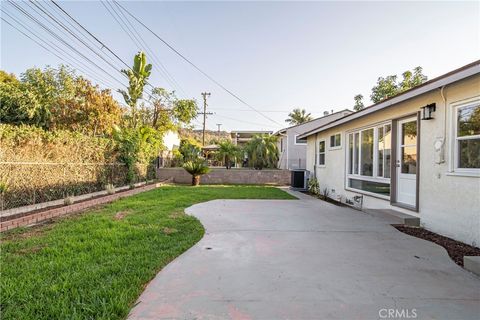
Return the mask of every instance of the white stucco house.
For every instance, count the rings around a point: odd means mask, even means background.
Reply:
[[[352,113],[352,111],[346,109],[336,112],[328,113],[323,116],[301,124],[282,129],[274,133],[274,135],[278,136],[278,143],[279,157],[278,168],[291,170],[294,169],[306,169],[307,139],[299,139],[300,135],[306,132]]]
[[[429,81],[412,89],[302,134],[298,138],[307,140],[307,152],[306,167],[310,174],[318,179],[320,190],[327,189],[332,197],[350,204],[361,201],[363,209],[389,209],[419,217],[421,226],[432,231],[476,246],[480,246],[480,60]]]

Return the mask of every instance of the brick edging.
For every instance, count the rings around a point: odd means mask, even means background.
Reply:
[[[35,213],[18,218],[1,222],[0,223],[0,232],[2,232],[19,227],[33,225],[56,217],[79,212],[101,204],[112,202],[118,199],[134,195],[143,192],[155,189],[161,185],[155,182],[154,184],[148,185],[119,193],[92,199],[66,206],[59,207]]]

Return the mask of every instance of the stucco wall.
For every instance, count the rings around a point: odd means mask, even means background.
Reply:
[[[330,191],[334,188],[336,195],[351,197],[360,193],[345,190],[346,180],[346,150],[345,145],[347,131],[355,129],[418,112],[422,106],[435,102],[437,107],[433,120],[421,121],[420,128],[419,194],[419,213],[408,210],[391,206],[389,201],[364,195],[364,208],[389,208],[419,216],[424,227],[440,234],[457,239],[466,243],[480,245],[480,177],[454,175],[452,162],[450,142],[452,135],[451,129],[452,117],[452,103],[471,98],[480,96],[480,75],[447,86],[444,90],[446,101],[446,108],[439,89],[395,105],[375,113],[309,137],[307,151],[307,170],[314,171],[315,149],[315,142],[323,138],[327,140],[326,161],[326,167],[315,167],[321,188],[328,187]],[[446,137],[445,150],[445,162],[441,164],[435,164],[434,142],[436,138]],[[328,136],[338,132],[342,133],[342,148],[337,150],[329,150]]]
[[[262,185],[266,184],[277,185],[290,185],[290,172],[287,170],[279,170],[265,169],[261,170],[245,169],[232,169],[228,170],[223,168],[213,168],[209,173],[202,176],[201,181],[202,184],[255,184]],[[182,168],[159,168],[157,171],[157,178],[161,180],[172,179],[174,183],[190,184],[192,180],[192,176]]]
[[[307,146],[304,144],[295,144],[295,136],[299,135],[340,118],[352,112],[350,111],[344,110],[311,121],[303,124],[287,128],[285,136],[283,137],[284,151],[280,153],[279,169],[306,169],[306,162]],[[279,144],[279,151],[280,149],[280,142]]]

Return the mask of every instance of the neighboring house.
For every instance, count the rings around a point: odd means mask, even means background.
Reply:
[[[306,167],[307,139],[298,139],[299,135],[318,127],[326,124],[351,113],[353,112],[347,109],[334,113],[326,114],[322,117],[297,125],[282,129],[273,134],[279,137],[278,139],[279,160],[278,167],[281,169],[305,169]]]
[[[175,131],[169,131],[167,132],[166,132],[163,138],[163,145],[165,146],[165,150],[162,150],[159,155],[157,162],[157,167],[164,167],[169,166],[173,157],[173,150],[177,149],[180,145],[180,139],[179,134]]]
[[[317,177],[321,190],[326,188],[332,197],[347,203],[361,202],[364,209],[391,209],[419,217],[421,225],[433,231],[476,246],[480,246],[480,60],[431,80],[419,86],[308,132],[298,137],[307,139],[307,169],[311,171],[311,177]]]
[[[256,135],[270,135],[274,132],[272,131],[232,131],[231,134],[232,141],[235,145],[242,146],[243,146],[248,142]]]

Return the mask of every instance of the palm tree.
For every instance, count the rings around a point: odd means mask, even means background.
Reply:
[[[232,161],[235,161],[240,155],[240,149],[229,140],[226,140],[219,142],[219,150],[218,150],[216,155],[218,159],[218,160],[223,161],[223,162],[226,167],[226,169],[230,169],[232,165]]]
[[[192,175],[192,186],[198,186],[200,183],[200,176],[209,172],[210,168],[206,165],[203,159],[199,158],[200,159],[185,162],[183,166],[183,167],[186,171]]]
[[[255,135],[248,143],[245,148],[246,153],[247,152],[250,165],[257,169],[261,169],[265,167],[270,168],[276,168],[279,159],[277,143],[278,137],[270,135]]]
[[[289,113],[288,117],[285,121],[291,125],[296,125],[304,123],[312,120],[313,119],[311,115],[311,113],[307,113],[305,109],[296,108],[291,112]]]

